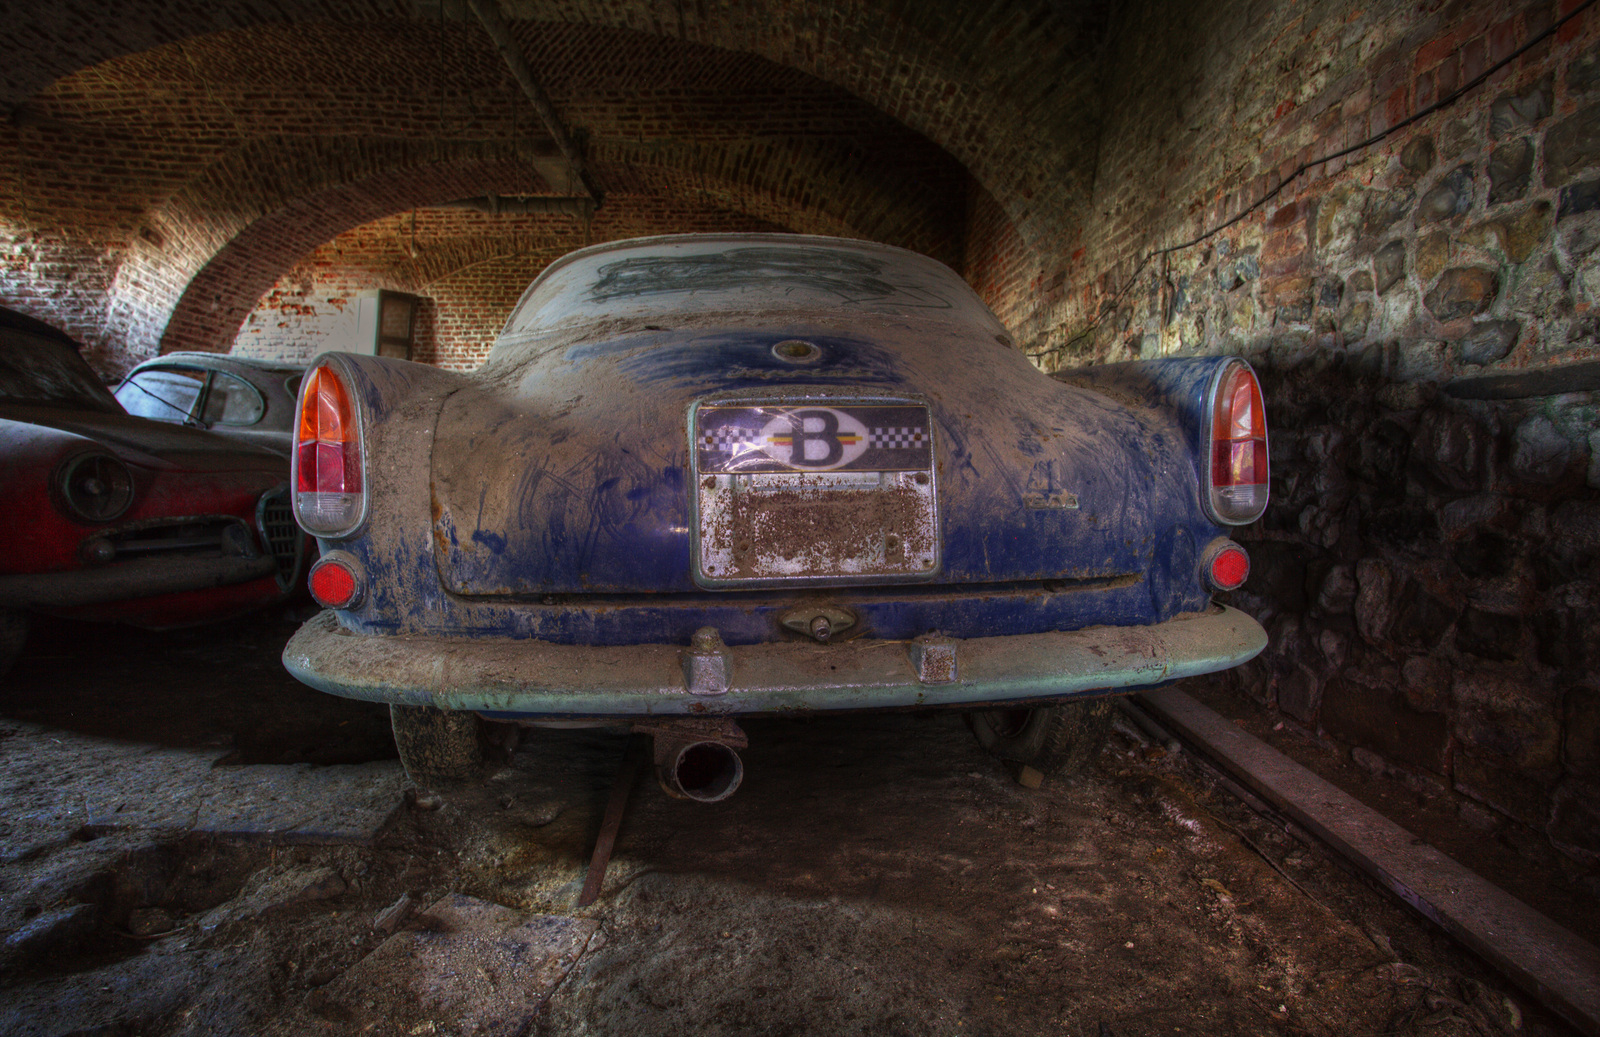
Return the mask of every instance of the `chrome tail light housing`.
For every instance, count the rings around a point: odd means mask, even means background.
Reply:
[[[1247,361],[1234,358],[1219,367],[1210,386],[1204,428],[1205,436],[1202,496],[1208,516],[1222,525],[1245,525],[1260,519],[1268,503],[1269,489],[1268,435],[1263,397],[1257,377]]]
[[[303,381],[298,405],[292,477],[295,518],[303,530],[317,537],[334,538],[351,534],[362,524],[366,510],[363,439],[356,399],[347,381],[329,362],[311,369]]]

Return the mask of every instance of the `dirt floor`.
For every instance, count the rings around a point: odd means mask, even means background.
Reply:
[[[294,624],[277,617],[164,635],[66,624],[40,632],[0,693],[0,1032],[11,1034],[835,1034],[1070,1035],[1265,1034],[1566,1035],[1572,1032],[1454,943],[1335,862],[1239,805],[1184,752],[1172,753],[1122,724],[1083,780],[1029,790],[979,749],[956,714],[752,721],[744,787],[730,801],[708,806],[669,800],[647,776],[637,782],[601,899],[587,909],[574,906],[609,792],[631,742],[606,731],[537,731],[487,770],[481,786],[417,795],[398,772],[382,709],[313,693],[281,673],[276,656]]]

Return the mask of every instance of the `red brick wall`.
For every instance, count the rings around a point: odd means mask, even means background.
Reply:
[[[455,369],[470,369],[480,363],[521,294],[548,262],[585,244],[658,233],[665,229],[688,231],[772,231],[786,229],[741,213],[705,211],[696,205],[679,205],[660,195],[615,195],[588,223],[567,215],[495,215],[464,209],[422,209],[376,220],[346,232],[314,250],[279,279],[249,313],[231,349],[256,356],[305,360],[334,336],[354,331],[352,302],[357,291],[388,288],[422,296],[425,321],[417,328],[415,359]]]

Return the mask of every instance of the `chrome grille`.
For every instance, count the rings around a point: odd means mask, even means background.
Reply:
[[[293,517],[288,484],[283,484],[265,493],[258,506],[257,516],[260,533],[277,564],[279,584],[287,589],[293,582],[300,564],[302,537]]]

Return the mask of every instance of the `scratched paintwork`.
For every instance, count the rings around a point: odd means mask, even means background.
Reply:
[[[709,625],[732,647],[805,642],[782,618],[807,604],[847,609],[857,620],[833,646],[902,642],[933,632],[964,639],[1163,624],[1207,607],[1197,563],[1206,545],[1226,534],[1203,514],[1199,491],[1197,406],[1223,357],[1126,366],[1071,383],[1044,376],[1007,342],[999,325],[957,277],[915,256],[904,284],[941,293],[950,306],[914,306],[890,295],[821,305],[761,307],[737,290],[747,309],[728,303],[725,282],[705,308],[681,269],[615,268],[610,300],[564,300],[540,317],[536,303],[583,265],[566,262],[530,290],[485,366],[469,375],[374,357],[336,356],[366,415],[370,517],[352,536],[323,544],[348,552],[370,589],[357,608],[337,614],[346,634],[527,642],[561,646],[682,646]],[[694,548],[699,529],[690,443],[693,407],[710,400],[915,400],[930,408],[936,569],[925,585],[896,585],[720,588],[696,580]],[[1201,645],[1174,666],[1218,669],[1237,656]],[[793,339],[813,345],[802,364],[786,360],[773,346]],[[707,250],[723,239],[676,239],[672,247]],[[589,266],[620,262],[622,249],[607,247]],[[862,245],[874,261],[903,253]]]
[[[601,353],[586,345],[576,361],[552,350],[520,365],[510,356],[491,364],[492,387],[467,386],[446,401],[432,455],[438,571],[450,592],[470,596],[692,591],[686,412],[698,398],[752,390],[808,395],[844,391],[819,377],[834,363],[872,367],[883,375],[874,385],[927,398],[938,444],[943,581],[952,583],[1108,576],[1148,571],[1159,540],[1173,526],[1189,527],[1203,541],[1217,534],[1200,508],[1194,453],[1170,411],[1125,407],[1097,392],[1053,382],[1013,350],[940,322],[856,320],[851,332],[873,345],[859,358],[834,328],[754,321],[738,335],[715,328],[715,350],[696,371],[684,363],[701,330],[644,332],[624,337],[632,348]],[[827,356],[803,369],[780,364],[770,346],[789,337],[827,342]],[[1025,498],[1065,492],[1076,498],[1078,508],[1027,508]],[[1196,607],[1193,596],[1164,610]],[[749,369],[766,369],[767,378],[749,378]]]

